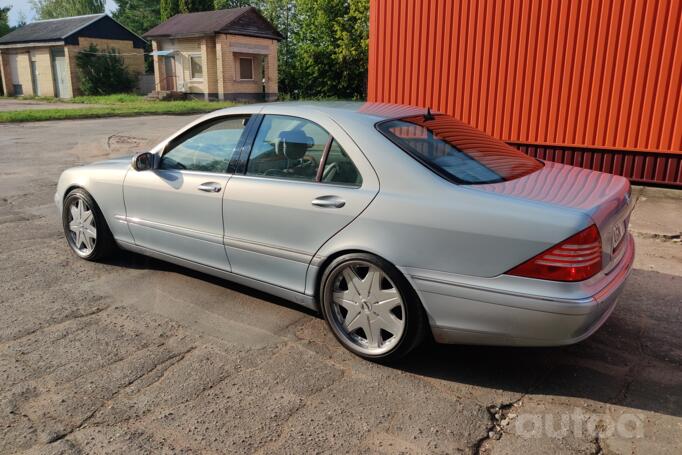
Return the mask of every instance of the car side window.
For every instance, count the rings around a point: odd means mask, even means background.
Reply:
[[[323,154],[330,137],[329,133],[313,122],[297,117],[274,115],[266,115],[263,120],[256,136],[246,170],[246,175],[293,179],[307,181],[315,181]]]
[[[187,170],[222,173],[226,172],[230,161],[235,153],[241,137],[248,121],[248,117],[241,116],[220,119],[206,122],[171,142],[169,149],[161,158],[160,169]]]
[[[361,186],[362,182],[362,178],[357,168],[343,149],[335,139],[331,143],[329,150],[326,160],[325,160],[321,178],[321,182],[355,186]]]

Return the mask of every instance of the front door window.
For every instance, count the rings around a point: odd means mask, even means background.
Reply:
[[[191,130],[170,143],[167,151],[161,159],[160,168],[165,169],[186,170],[223,173],[227,171],[228,165],[237,149],[242,134],[249,117],[231,117],[226,119],[219,119],[207,122]]]

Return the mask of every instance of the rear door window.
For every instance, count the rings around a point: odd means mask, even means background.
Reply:
[[[321,182],[360,187],[362,183],[362,178],[357,168],[343,149],[335,139],[330,143],[328,154],[324,162],[324,166],[321,178]]]
[[[430,117],[419,115],[381,122],[377,126],[378,130],[398,146],[438,174],[456,183],[465,184],[479,184],[501,182],[515,179],[537,171],[544,166],[541,162],[494,138],[449,116],[440,114]]]
[[[305,119],[295,117],[275,115],[265,115],[255,140],[247,166],[246,175],[263,176],[300,180],[315,181],[326,144],[330,138],[330,134],[318,125]]]

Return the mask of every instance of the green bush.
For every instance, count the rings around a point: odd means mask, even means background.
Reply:
[[[83,95],[105,95],[115,93],[124,93],[133,91],[136,85],[136,78],[126,67],[121,56],[114,49],[101,52],[95,44],[91,44],[89,47],[81,50],[76,57],[76,61],[80,83],[80,90]]]

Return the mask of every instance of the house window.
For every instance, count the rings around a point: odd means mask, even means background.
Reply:
[[[239,57],[239,69],[238,80],[253,80],[253,59],[249,57]]]
[[[192,55],[189,57],[190,63],[190,75],[191,79],[195,80],[199,80],[203,79],[203,73],[202,60],[200,55]]]

